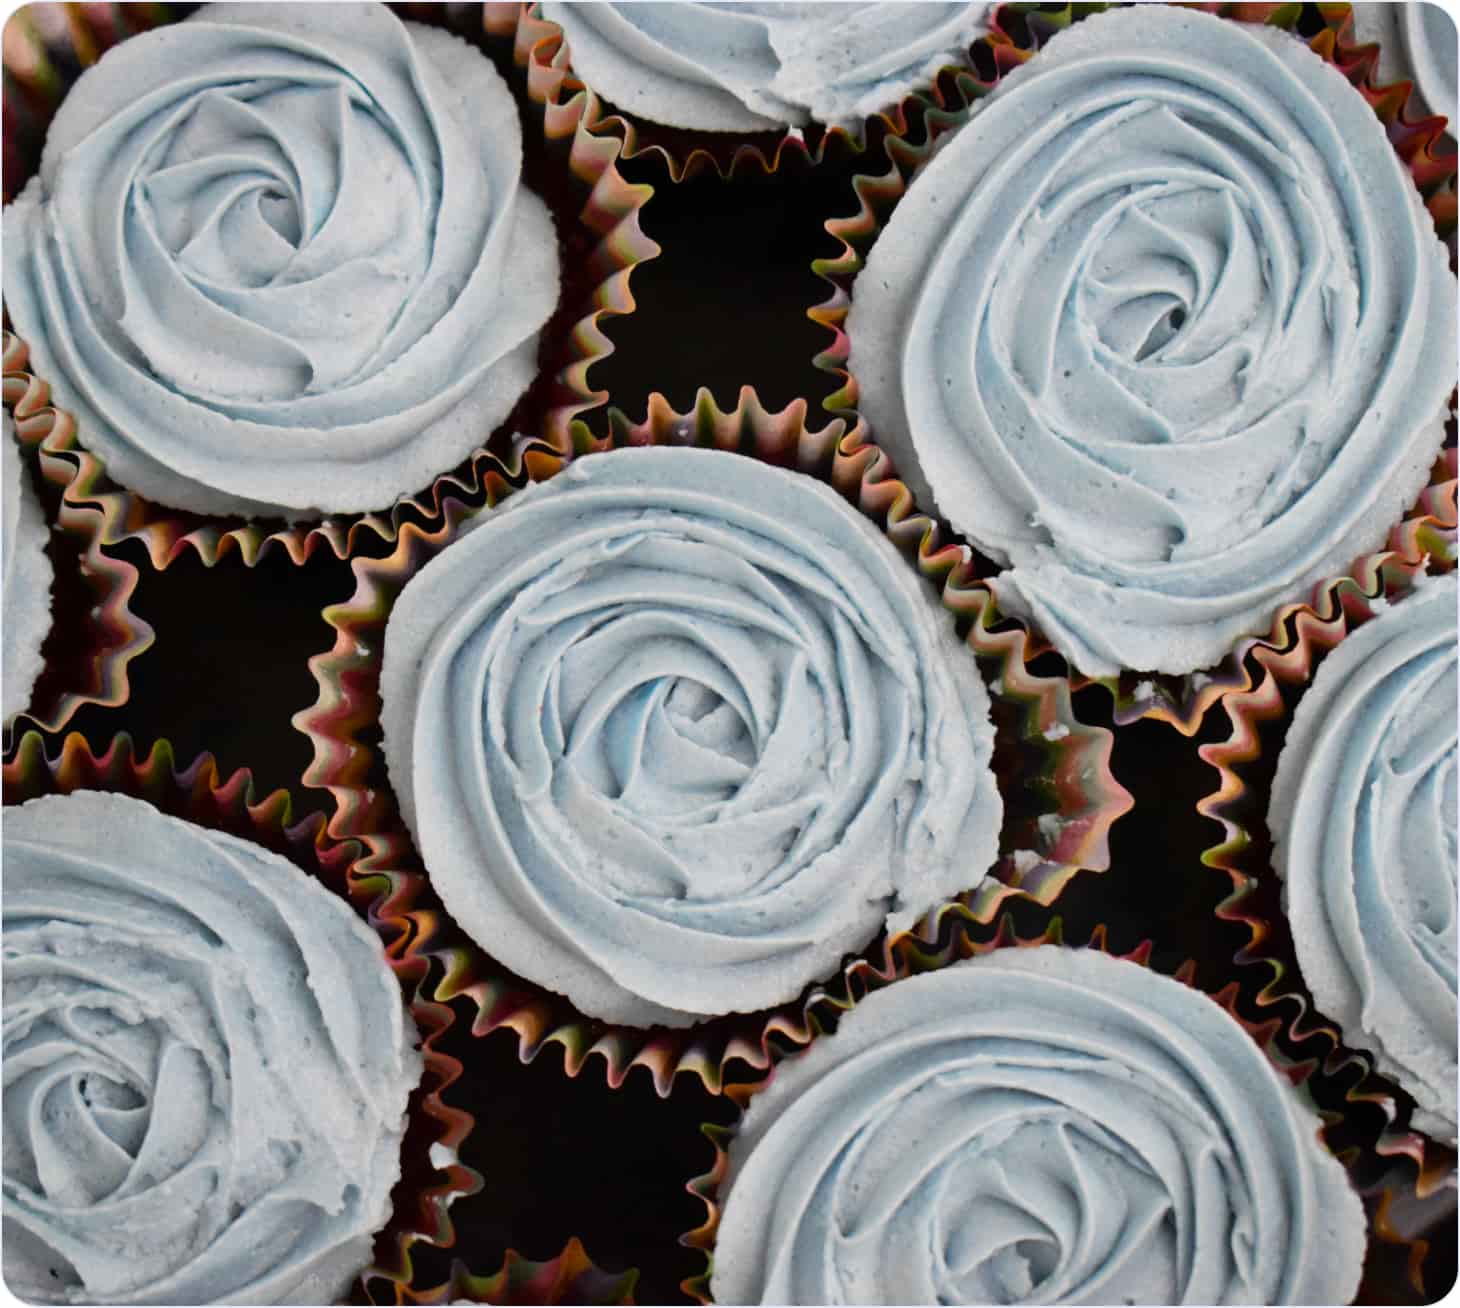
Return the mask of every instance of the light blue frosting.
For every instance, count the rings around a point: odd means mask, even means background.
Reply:
[[[535,375],[535,334],[557,301],[557,244],[545,208],[520,188],[521,146],[517,110],[507,86],[480,53],[446,33],[402,24],[381,4],[237,4],[207,7],[187,21],[120,42],[72,87],[51,125],[39,173],[4,214],[4,299],[57,403],[76,413],[80,442],[103,457],[115,479],[163,504],[212,513],[301,514],[383,508],[456,464],[491,433]]]
[[[1088,18],[1061,33],[1004,81],[910,185],[857,277],[848,328],[861,408],[917,495],[1009,569],[996,583],[1006,608],[1033,619],[1083,673],[1108,676],[1125,667],[1183,673],[1217,663],[1238,636],[1266,629],[1275,608],[1379,545],[1423,485],[1443,439],[1442,415],[1454,384],[1455,279],[1417,191],[1371,108],[1341,75],[1289,34],[1188,10],[1144,4]]]
[[[1300,966],[1320,1011],[1338,1024],[1347,1043],[1374,1051],[1380,1070],[1397,1080],[1419,1103],[1415,1125],[1452,1142],[1457,1134],[1457,703],[1457,596],[1454,578],[1434,579],[1344,639],[1325,659],[1299,704],[1279,761],[1268,814]]]
[[[388,1220],[409,1092],[421,1076],[414,1031],[377,938],[343,903],[284,859],[252,844],[163,815],[137,799],[81,791],[5,808],[3,823],[4,1277],[9,1290],[29,1301],[120,1304],[331,1303],[370,1257],[373,1233]]]
[[[1095,952],[1048,946],[1005,950],[894,984],[862,1001],[830,1035],[779,1067],[769,1087],[755,1097],[731,1145],[711,1288],[717,1303],[818,1304],[1260,1304],[1348,1303],[1357,1289],[1366,1239],[1364,1211],[1341,1166],[1318,1141],[1318,1122],[1239,1024],[1209,998],[1179,982]]]
[[[792,125],[854,123],[898,103],[909,92],[931,84],[939,68],[962,61],[993,5],[984,2],[904,3],[684,2],[602,0],[591,4],[544,0],[542,14],[563,27],[575,73],[615,107],[659,123],[702,131],[757,131]]]
[[[584,1012],[618,1022],[685,1024],[707,1015],[759,1009],[790,999],[887,925],[907,926],[930,905],[980,882],[995,858],[1002,807],[989,766],[993,737],[986,691],[950,617],[891,544],[825,484],[743,456],[710,450],[650,448],[591,455],[484,519],[407,583],[388,620],[381,685],[385,749],[391,780],[435,886],[451,914],[493,956],[525,977],[565,994]]]
[[[0,417],[0,480],[3,484],[3,550],[0,555],[3,566],[3,618],[0,623],[0,714],[7,723],[29,704],[34,686],[45,664],[40,651],[51,626],[51,588],[54,573],[45,550],[48,530],[42,507],[29,483],[8,413]]]

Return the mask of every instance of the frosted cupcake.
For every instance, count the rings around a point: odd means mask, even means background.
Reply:
[[[1454,579],[1430,580],[1341,641],[1324,660],[1298,705],[1278,762],[1267,815],[1300,969],[1320,1012],[1337,1023],[1346,1043],[1372,1051],[1380,1069],[1416,1099],[1413,1125],[1451,1143],[1457,1135],[1456,830],[1457,597]]]
[[[896,983],[864,999],[833,1034],[779,1067],[769,1086],[754,1097],[730,1147],[710,1286],[718,1303],[1349,1303],[1358,1285],[1365,1244],[1364,1211],[1341,1166],[1319,1143],[1319,1122],[1241,1026],[1212,1000],[1184,984],[1096,952],[1049,946],[1007,950]]]
[[[860,409],[914,491],[1006,569],[996,584],[1004,607],[1034,621],[1080,672],[1104,677],[1128,668],[1182,674],[1216,664],[1239,636],[1265,630],[1275,610],[1379,544],[1424,484],[1441,443],[1454,366],[1455,283],[1420,197],[1367,102],[1332,68],[1290,35],[1179,8],[1147,6],[1093,16],[1060,33],[983,102],[972,124],[950,136],[900,200],[856,281],[847,326]]]
[[[334,1301],[370,1257],[373,1236],[389,1217],[408,1096],[421,1074],[414,1032],[377,939],[344,904],[286,860],[246,841],[170,818],[136,799],[82,792],[5,809],[4,1037],[5,1085],[4,1274],[9,1288],[29,1301],[127,1303],[316,1303]]]
[[[989,768],[993,739],[986,691],[952,624],[891,544],[826,485],[740,455],[687,448],[648,448],[590,455],[491,514],[409,580],[389,617],[380,687],[385,754],[393,787],[435,887],[454,918],[501,964],[569,998],[582,1012],[629,1025],[684,1025],[715,1014],[756,1011],[790,999],[882,930],[908,927],[926,908],[979,883],[996,857],[1002,805]]]
[[[224,4],[119,44],[76,82],[51,124],[39,173],[4,214],[6,308],[59,405],[75,414],[82,444],[102,456],[113,479],[161,504],[204,513],[298,517],[381,508],[457,464],[502,421],[536,374],[537,334],[558,300],[558,243],[544,205],[520,185],[522,154],[517,111],[503,80],[476,50],[440,31],[400,23],[384,5]]]
[[[857,126],[869,115],[894,106],[912,91],[927,89],[941,68],[962,61],[974,39],[986,29],[992,3],[794,3],[772,0],[768,3],[665,2],[577,4],[543,0],[542,15],[563,28],[575,74],[617,109],[666,126],[725,133],[774,131],[813,124]]]
[[[41,647],[51,627],[51,587],[54,573],[45,551],[47,529],[42,508],[27,478],[8,413],[0,421],[0,478],[3,482],[3,649],[0,654],[3,665],[3,720],[7,724],[29,704],[32,691],[43,666]]]
[[[1379,45],[1379,58],[1375,79],[1381,86],[1404,80],[1412,83],[1411,116],[1427,114],[1445,116],[1452,134],[1460,107],[1456,102],[1460,92],[1460,70],[1457,66],[1457,38],[1455,22],[1443,6],[1430,0],[1404,0],[1398,3],[1359,2],[1352,5],[1352,18],[1355,38],[1362,43]]]

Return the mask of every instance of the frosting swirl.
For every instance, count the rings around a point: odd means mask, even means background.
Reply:
[[[381,508],[459,461],[501,421],[535,374],[536,334],[557,300],[557,250],[551,221],[539,199],[520,189],[521,133],[511,93],[483,55],[447,33],[400,23],[383,5],[236,4],[207,7],[188,20],[119,43],[75,84],[52,121],[39,173],[3,215],[6,306],[59,403],[76,413],[82,441],[102,456],[115,479],[163,504],[209,513],[303,514]]]
[[[889,542],[825,485],[737,454],[672,446],[595,454],[493,513],[408,582],[388,620],[381,688],[389,774],[437,890],[454,918],[501,962],[612,1022],[686,1024],[704,1015],[758,1009],[789,999],[889,924],[904,927],[929,906],[980,881],[996,855],[1002,807],[989,767],[993,737],[986,691],[950,622]]]
[[[1433,580],[1344,639],[1324,660],[1298,706],[1279,760],[1270,802],[1269,823],[1302,973],[1321,1012],[1339,1024],[1346,1041],[1373,1051],[1381,1068],[1415,1096],[1415,1125],[1453,1142],[1457,1134],[1457,834],[1457,598],[1454,580]]]
[[[711,1285],[718,1303],[1206,1303],[1346,1303],[1357,1288],[1367,1233],[1363,1209],[1340,1164],[1318,1143],[1318,1124],[1236,1021],[1210,999],[1181,983],[1095,952],[1047,946],[1003,951],[894,984],[862,1001],[832,1034],[780,1067],[768,1088],[753,1099],[732,1146]]]
[[[3,484],[3,593],[3,620],[0,624],[3,642],[0,660],[4,686],[0,686],[0,715],[7,724],[17,713],[26,708],[43,666],[41,648],[51,626],[50,593],[53,571],[45,550],[47,530],[42,508],[27,480],[8,413],[0,421],[0,480]]]
[[[856,123],[932,82],[940,68],[960,60],[981,30],[992,4],[962,0],[944,3],[798,3],[782,0],[717,3],[713,0],[582,4],[543,0],[543,16],[563,27],[575,72],[617,108],[672,126],[711,131],[759,131],[790,125]]]
[[[1034,619],[1083,673],[1110,676],[1124,667],[1183,673],[1218,662],[1238,636],[1263,629],[1277,606],[1376,547],[1423,485],[1440,445],[1454,370],[1455,281],[1419,196],[1369,105],[1337,72],[1288,33],[1153,4],[1098,15],[1069,27],[1006,79],[909,187],[857,278],[848,328],[863,410],[914,490],[1008,569],[997,582],[1006,608]]]
[[[139,800],[80,791],[5,809],[3,930],[4,1150],[4,1273],[11,1290],[31,1301],[113,1303],[320,1303],[333,1301],[370,1257],[373,1234],[388,1219],[409,1093],[421,1075],[413,1030],[378,940],[347,906],[282,858],[241,840],[165,816]]]

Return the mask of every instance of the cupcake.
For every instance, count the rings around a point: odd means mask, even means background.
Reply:
[[[1267,818],[1300,969],[1321,1014],[1336,1022],[1346,1043],[1372,1052],[1379,1067],[1417,1101],[1412,1125],[1453,1144],[1457,1137],[1456,832],[1457,595],[1454,578],[1429,580],[1342,640],[1322,662],[1296,709],[1277,763]]]
[[[811,478],[715,449],[654,448],[593,454],[487,516],[408,581],[387,623],[380,689],[388,775],[435,887],[455,920],[500,962],[602,1019],[634,1025],[684,1025],[714,1014],[755,1011],[791,999],[886,927],[897,932],[939,901],[979,884],[997,855],[1002,804],[989,767],[993,740],[986,689],[951,624],[887,540],[831,490]]]
[[[1411,116],[1438,115],[1446,117],[1452,133],[1460,108],[1457,104],[1460,70],[1457,66],[1457,37],[1455,21],[1443,6],[1430,0],[1407,0],[1401,3],[1379,3],[1374,0],[1362,0],[1352,5],[1352,19],[1355,38],[1365,44],[1376,44],[1380,47],[1375,80],[1383,86],[1404,80],[1411,83]]]
[[[8,413],[0,421],[0,477],[3,481],[3,647],[0,662],[3,673],[0,713],[7,726],[30,702],[32,692],[43,666],[41,648],[51,627],[51,590],[53,571],[45,550],[48,534],[42,508],[27,478]]]
[[[118,44],[76,82],[51,123],[38,174],[3,214],[6,309],[59,406],[75,414],[83,445],[102,456],[113,479],[161,504],[201,513],[298,518],[381,508],[459,462],[499,425],[536,375],[537,335],[558,301],[558,248],[546,206],[521,186],[522,148],[516,106],[504,82],[477,50],[438,30],[400,23],[383,5],[223,4]]]
[[[1378,545],[1424,485],[1441,446],[1454,373],[1455,282],[1420,196],[1371,108],[1339,73],[1288,33],[1153,4],[1096,15],[1062,30],[986,99],[966,129],[950,134],[898,203],[856,280],[846,327],[860,411],[910,487],[1005,569],[995,584],[1003,608],[1032,620],[1079,672],[1103,678],[1126,668],[1183,675],[1218,663],[1238,637],[1265,630],[1275,611]]]
[[[868,116],[897,105],[907,94],[930,87],[940,69],[963,61],[973,40],[986,29],[993,4],[984,0],[890,5],[875,3],[750,3],[684,2],[580,4],[543,0],[541,15],[562,28],[575,74],[617,109],[661,125],[717,133],[777,132],[817,124],[858,128]]]
[[[342,903],[286,860],[244,840],[163,815],[146,803],[118,795],[81,792],[38,799],[5,811],[4,1033],[5,1097],[4,1275],[10,1289],[34,1303],[321,1303],[337,1299],[371,1255],[372,1238],[389,1217],[408,1096],[420,1078],[421,1062],[395,980],[374,934]]]
[[[1094,951],[1046,947],[1005,950],[894,984],[864,999],[835,1031],[783,1066],[751,1102],[730,1146],[710,1287],[718,1303],[1337,1303],[1350,1301],[1358,1285],[1365,1241],[1363,1208],[1338,1161],[1321,1146],[1318,1120],[1237,1021],[1207,997],[1182,983]]]

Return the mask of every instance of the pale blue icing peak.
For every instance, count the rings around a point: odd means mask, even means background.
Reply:
[[[818,481],[731,453],[670,447],[595,454],[490,514],[407,583],[388,621],[381,687],[385,750],[391,778],[435,886],[452,915],[495,957],[524,976],[566,994],[587,1014],[643,1025],[762,1008],[790,999],[888,924],[905,926],[933,903],[980,883],[996,854],[1002,807],[989,766],[993,737],[988,700],[973,659],[934,597],[878,530]]]
[[[894,984],[862,1000],[831,1034],[779,1066],[768,1088],[754,1096],[731,1147],[711,1282],[715,1303],[818,1304],[1292,1304],[1349,1303],[1358,1285],[1367,1229],[1363,1209],[1341,1166],[1317,1140],[1319,1123],[1240,1025],[1206,996],[1177,981],[1095,952],[1046,946],[1005,950]]]
[[[382,508],[459,462],[505,415],[535,373],[535,334],[556,303],[558,250],[542,203],[520,188],[521,136],[512,94],[483,56],[453,36],[398,21],[383,5],[224,4],[118,44],[68,92],[51,126],[39,174],[4,214],[4,295],[15,325],[59,403],[77,414],[79,441],[102,456],[116,480],[164,504],[206,512],[300,514]]]
[[[1265,629],[1275,608],[1377,546],[1420,489],[1443,439],[1442,415],[1453,384],[1456,295],[1445,249],[1374,112],[1338,72],[1287,33],[1164,6],[1145,5],[1091,17],[1068,28],[1008,77],[911,183],[856,280],[848,327],[861,407],[916,495],[1008,568],[996,584],[1005,607],[1033,619],[1082,672],[1107,676],[1124,667],[1186,673],[1218,662],[1237,636]]]
[[[4,1275],[9,1289],[29,1301],[115,1304],[332,1303],[370,1257],[373,1235],[389,1217],[409,1092],[421,1075],[414,1030],[378,939],[349,907],[284,859],[251,843],[163,815],[137,799],[81,791],[4,809]]]
[[[956,0],[946,3],[730,3],[702,2],[566,3],[544,0],[543,15],[563,27],[575,72],[616,107],[657,122],[697,130],[756,131],[791,125],[853,123],[896,104],[908,92],[930,85],[940,67],[960,62],[985,23],[991,4]]]
[[[1374,1051],[1381,1069],[1416,1097],[1416,1125],[1449,1141],[1456,1139],[1457,1023],[1457,633],[1460,623],[1454,579],[1431,580],[1347,637],[1325,659],[1299,704],[1278,764],[1269,817],[1300,966],[1320,1011],[1338,1024],[1347,1043]]]

